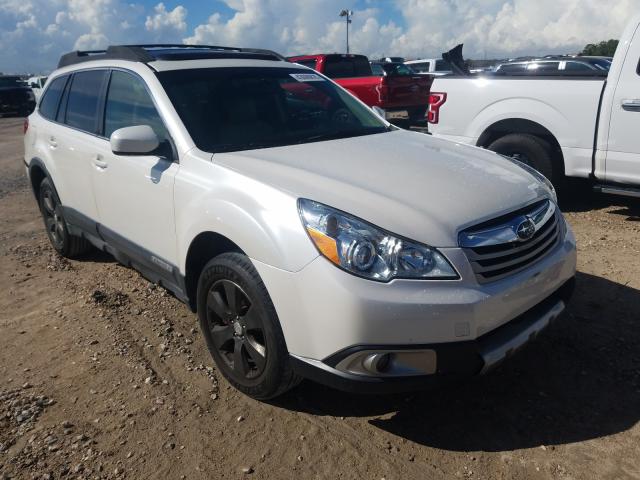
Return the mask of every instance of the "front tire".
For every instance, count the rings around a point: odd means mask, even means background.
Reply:
[[[40,185],[39,192],[39,205],[49,240],[54,249],[61,255],[68,258],[74,258],[83,254],[91,249],[91,244],[84,238],[70,234],[68,230],[59,198],[52,183],[49,178],[44,178]]]
[[[248,257],[239,253],[225,253],[214,258],[205,265],[199,280],[197,294],[198,315],[201,328],[209,350],[218,368],[229,382],[237,389],[249,396],[261,400],[273,398],[295,386],[301,380],[291,369],[286,345],[276,312],[263,282]]]

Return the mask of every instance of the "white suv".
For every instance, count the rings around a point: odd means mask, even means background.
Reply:
[[[440,379],[456,379],[485,372],[529,340],[561,312],[571,292],[576,264],[575,239],[558,209],[552,186],[537,172],[494,153],[395,128],[326,77],[268,51],[220,47],[166,46],[113,46],[103,52],[73,52],[62,57],[58,69],[50,75],[41,101],[25,126],[25,163],[52,245],[62,255],[75,257],[95,245],[169,290],[197,311],[206,343],[220,371],[238,389],[255,398],[273,398],[306,377],[346,390],[365,392],[421,388]]]

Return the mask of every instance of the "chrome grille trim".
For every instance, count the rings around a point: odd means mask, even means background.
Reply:
[[[545,257],[561,240],[564,235],[563,223],[560,213],[553,202],[546,200],[540,203],[534,204],[529,211],[525,209],[516,212],[511,216],[500,217],[497,222],[488,222],[476,229],[472,228],[460,233],[460,244],[468,259],[479,283],[486,283],[496,281],[521,271]],[[521,240],[516,233],[518,225],[529,218],[535,225],[535,232],[532,237],[526,240]],[[491,238],[490,233],[496,236]]]
[[[533,205],[530,210],[526,210],[519,214],[515,215],[505,222],[499,224],[477,229],[473,228],[462,231],[458,236],[459,244],[462,248],[473,248],[492,245],[499,245],[511,242],[518,242],[520,240],[517,234],[517,229],[520,224],[528,219],[534,221],[536,233],[555,213],[556,209],[555,204],[549,200],[544,200],[543,202]]]

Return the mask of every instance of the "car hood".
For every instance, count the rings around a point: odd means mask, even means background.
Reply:
[[[416,132],[398,130],[392,132],[282,147],[214,154],[213,162],[301,198],[307,198],[344,211],[399,235],[437,247],[453,247],[458,245],[457,238],[461,230],[512,211],[549,195],[548,189],[529,173],[509,160],[485,150],[451,142]]]

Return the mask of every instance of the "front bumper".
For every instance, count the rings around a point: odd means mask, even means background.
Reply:
[[[417,345],[363,345],[349,348],[335,354],[323,361],[312,360],[292,355],[290,357],[293,368],[299,375],[340,390],[356,393],[393,393],[426,389],[439,385],[455,383],[471,376],[487,373],[530,342],[553,321],[560,316],[571,297],[575,286],[575,279],[571,278],[550,296],[530,310],[495,330],[475,340],[437,344]],[[338,370],[336,366],[359,350],[399,351],[406,350],[430,350],[435,352],[437,367],[435,374],[398,377],[384,377],[353,374]]]
[[[388,283],[375,282],[353,276],[337,268],[324,258],[318,257],[298,272],[288,272],[254,260],[254,264],[265,284],[276,309],[293,363],[301,374],[321,381],[328,376],[336,377],[323,383],[339,384],[357,380],[358,391],[365,391],[369,388],[413,388],[426,382],[427,378],[385,376],[371,379],[366,375],[351,376],[352,370],[339,363],[348,353],[360,348],[370,350],[433,349],[436,353],[435,377],[454,377],[474,375],[492,366],[528,340],[560,313],[566,300],[576,269],[576,246],[574,237],[568,225],[563,240],[544,257],[524,270],[494,282],[479,284],[464,251],[459,248],[440,248],[461,276],[459,280],[394,280]]]

